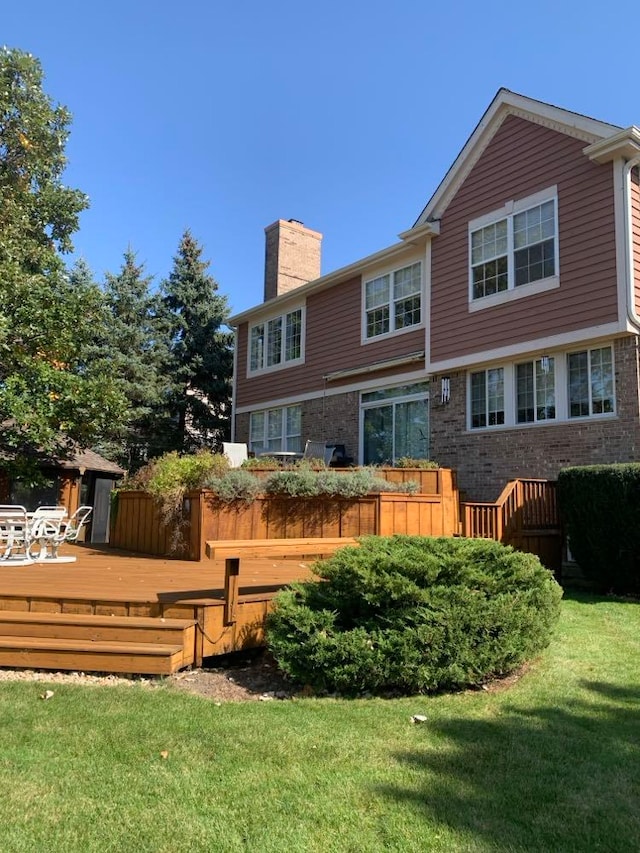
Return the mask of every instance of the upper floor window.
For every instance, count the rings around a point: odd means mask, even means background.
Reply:
[[[558,275],[557,205],[556,192],[554,188],[516,202],[511,202],[501,209],[471,222],[469,226],[470,256],[470,296],[472,301],[511,291],[522,286],[552,279]]]
[[[257,324],[250,328],[249,339],[249,367],[250,373],[300,360],[302,356],[302,309],[300,308],[288,313]]]
[[[411,265],[365,282],[365,335],[367,339],[394,332],[419,324],[421,320],[422,286],[421,281],[421,263],[417,262]]]

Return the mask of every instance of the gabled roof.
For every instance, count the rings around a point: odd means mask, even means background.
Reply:
[[[562,108],[515,93],[502,87],[496,95],[473,132],[417,220],[413,227],[417,228],[429,222],[439,220],[462,183],[508,116],[517,116],[581,140],[590,145],[620,133],[621,128]]]

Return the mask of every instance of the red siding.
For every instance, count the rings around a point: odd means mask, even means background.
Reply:
[[[425,327],[364,344],[361,343],[361,301],[362,285],[360,276],[310,295],[307,300],[306,319],[305,364],[247,378],[247,324],[241,324],[239,331],[236,406],[247,406],[307,393],[321,393],[325,387],[333,389],[357,381],[358,377],[351,376],[343,380],[325,383],[324,376],[335,371],[360,367],[424,350],[425,342]],[[397,268],[416,260],[413,254],[408,260],[396,260],[390,268]],[[420,366],[414,364],[405,369],[413,370]]]
[[[583,154],[584,142],[511,115],[506,119],[448,206],[442,219],[440,235],[432,243],[432,302],[431,359],[438,361],[520,343],[535,338],[564,333],[584,327],[615,321],[617,317],[613,182],[611,165],[597,166]],[[504,206],[507,201],[523,198],[553,185],[558,187],[560,288],[473,312],[468,310],[468,221]]]

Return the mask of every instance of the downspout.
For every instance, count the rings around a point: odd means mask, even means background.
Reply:
[[[235,411],[236,407],[236,389],[237,379],[238,357],[238,327],[233,328],[234,334],[233,370],[232,379],[231,419],[231,428],[230,441],[235,443],[236,425],[236,415]]]
[[[636,335],[640,330],[640,318],[636,309],[635,284],[633,226],[631,186],[631,170],[640,164],[640,155],[624,163],[623,172],[623,200],[626,247],[625,256],[625,274],[627,286],[627,317],[636,328]]]

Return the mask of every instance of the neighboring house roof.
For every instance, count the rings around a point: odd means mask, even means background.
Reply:
[[[56,464],[67,470],[72,469],[83,469],[98,472],[115,474],[119,476],[124,475],[125,470],[115,463],[108,460],[91,450],[82,450],[76,452],[72,459],[64,460],[58,460]]]

